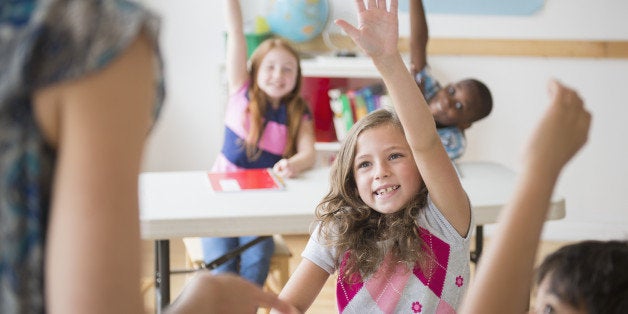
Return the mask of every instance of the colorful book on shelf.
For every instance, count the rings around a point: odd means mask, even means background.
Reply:
[[[333,116],[333,121],[337,139],[340,140],[344,139],[347,132],[352,126],[354,122],[353,113],[351,106],[350,101],[346,93],[343,92],[339,89],[331,89],[327,92],[330,99],[330,106],[334,115]]]
[[[362,96],[366,105],[367,111],[369,113],[379,108],[380,108],[379,101],[380,96],[384,94],[384,89],[385,90],[383,85],[378,83],[368,86],[362,88],[357,91],[357,94]]]
[[[353,92],[349,95],[351,95],[353,100],[354,100],[355,104],[354,109],[355,107],[355,120],[356,122],[368,114],[367,105],[363,96],[358,92]]]
[[[268,168],[263,168],[259,169],[250,169],[226,172],[208,172],[208,176],[212,189],[216,192],[252,191],[257,190],[281,190],[285,189],[285,185],[281,178],[273,173],[272,169]]]
[[[335,88],[328,91],[328,94],[333,115],[333,121],[337,139],[342,142],[347,132],[353,125],[353,124],[369,113],[381,107],[381,98],[385,96],[385,87],[380,83],[376,83],[356,90]]]

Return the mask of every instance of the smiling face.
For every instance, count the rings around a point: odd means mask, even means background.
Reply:
[[[263,58],[261,62],[257,73],[256,82],[260,89],[265,92],[272,102],[278,104],[280,100],[294,89],[297,83],[298,67],[298,60],[288,51],[281,47],[275,47],[270,50]]]
[[[359,195],[363,202],[376,211],[385,214],[393,213],[398,211],[419,193],[422,184],[421,177],[415,162],[410,148],[401,129],[389,123],[365,130],[358,136],[353,167],[354,177]]]
[[[430,99],[429,104],[430,110],[438,126],[456,126],[462,129],[466,129],[475,121],[483,117],[482,111],[484,111],[482,101],[477,86],[466,80],[451,84],[446,86],[440,90]]]

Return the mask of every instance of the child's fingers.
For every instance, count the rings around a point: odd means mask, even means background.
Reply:
[[[282,313],[290,314],[299,312],[296,309],[288,303],[278,298],[275,294],[268,292],[260,290],[261,294],[257,296],[261,306],[268,306]]]
[[[550,79],[548,82],[547,88],[548,90],[548,95],[551,101],[555,99],[557,92],[560,87],[560,83],[555,79]]]
[[[362,12],[366,10],[366,8],[363,0],[355,0],[357,8],[358,8],[358,12]]]
[[[584,103],[581,98],[575,90],[564,85],[555,79],[551,79],[548,83],[548,94],[552,102],[566,105],[582,107]]]
[[[392,0],[390,3],[390,12],[398,12],[398,1],[396,0]],[[385,1],[384,4],[385,6]]]
[[[342,19],[337,19],[333,22],[337,25],[347,34],[355,41],[355,40],[359,35],[359,30],[352,25],[346,21]]]

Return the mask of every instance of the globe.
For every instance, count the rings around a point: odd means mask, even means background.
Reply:
[[[270,27],[271,32],[294,42],[299,43],[311,40],[322,32],[326,25],[329,13],[329,6],[327,0],[272,0],[270,4],[270,10],[266,17],[266,21]]]

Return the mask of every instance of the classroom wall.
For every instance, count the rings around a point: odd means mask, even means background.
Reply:
[[[458,56],[430,56],[429,61],[436,75],[444,82],[471,76],[481,79],[491,87],[495,101],[494,111],[488,118],[474,125],[468,132],[469,149],[463,159],[497,161],[518,171],[520,151],[528,134],[546,106],[546,81],[553,76],[578,89],[593,114],[593,123],[589,144],[565,169],[556,191],[567,198],[567,218],[549,223],[545,230],[544,239],[575,240],[586,238],[628,237],[628,200],[623,193],[628,186],[624,179],[628,176],[628,141],[623,137],[628,111],[624,92],[628,84],[628,59]],[[163,15],[162,46],[166,67],[167,100],[163,113],[148,141],[144,165],[144,171],[208,170],[221,146],[224,88],[220,73],[220,64],[224,59],[224,20],[221,1],[181,0],[151,0],[145,2]],[[523,17],[428,15],[431,37],[474,38],[613,40],[628,41],[628,25],[623,16],[628,10],[628,2],[620,0],[547,0],[544,8],[538,15]],[[245,7],[253,10],[245,12],[245,20],[262,6],[258,0],[242,0]],[[407,37],[407,14],[400,14],[400,34]],[[352,2],[337,0],[334,5]]]

